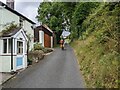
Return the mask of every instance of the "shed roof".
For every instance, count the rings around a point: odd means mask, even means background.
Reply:
[[[42,26],[44,27],[52,33],[54,32],[45,24],[43,25]]]
[[[38,26],[34,29],[36,30],[39,29],[43,27],[51,33],[53,33],[53,31],[45,24],[43,25]]]

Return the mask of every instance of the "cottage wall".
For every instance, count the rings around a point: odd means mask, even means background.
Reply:
[[[2,7],[0,7],[0,33],[4,28],[5,30],[6,25],[8,25],[13,22],[15,22],[13,23],[19,25],[20,24],[19,19],[20,21],[20,17],[17,15],[6,9]],[[34,32],[32,28],[30,27],[34,24],[32,24],[26,20],[24,20],[23,23],[23,29],[27,32],[27,36],[28,35],[31,37],[30,47],[30,51],[33,47],[34,39]],[[29,35],[29,34],[30,34],[31,35]]]
[[[2,69],[0,72],[11,72],[11,57],[9,56],[4,56],[0,57],[1,58],[3,59],[0,59],[0,61]]]
[[[6,28],[6,26],[10,24],[10,23],[14,23],[15,24],[20,25],[20,16],[8,10],[3,7],[0,6],[0,32]],[[9,55],[4,55],[3,52],[3,41],[0,37],[0,72],[11,72],[11,55],[7,56]],[[32,28],[30,27],[34,24],[32,24],[25,19],[23,21],[23,30],[25,30],[27,35],[30,36],[30,41],[31,41],[29,45],[30,45],[30,51],[33,47],[34,41],[34,32]],[[22,38],[23,38],[24,44],[25,46],[23,48],[24,51],[25,49],[24,58],[23,68],[27,67],[27,54],[26,52],[27,50],[27,41],[25,41],[23,36],[22,35],[21,33],[17,38],[17,39]],[[13,42],[15,43],[15,46],[13,48],[14,53],[13,62],[13,71],[16,71],[17,67],[16,66],[16,59],[17,57],[15,52],[17,52],[17,42]]]
[[[23,26],[24,30],[25,30],[27,35],[30,36],[30,40],[31,38],[30,42],[31,41],[29,45],[30,45],[30,51],[33,47],[34,39],[34,32],[32,28],[31,29],[32,24],[25,20]]]
[[[17,14],[12,13],[6,9],[2,7],[0,7],[0,21],[1,19],[0,24],[0,33],[6,26],[7,25],[8,25],[13,22],[16,24],[19,24],[19,16],[15,15]]]

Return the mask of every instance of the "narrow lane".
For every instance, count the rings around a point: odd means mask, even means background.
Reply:
[[[46,56],[43,60],[36,64],[25,70],[19,74],[14,78],[3,85],[3,87],[8,88],[84,88],[84,81],[80,73],[78,66],[77,61],[74,55],[72,48],[68,45],[66,46],[66,50],[63,51],[59,48],[55,49],[55,51],[50,55]]]

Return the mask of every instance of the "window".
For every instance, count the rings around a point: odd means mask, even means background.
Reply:
[[[3,39],[3,53],[7,53],[7,39]]]
[[[17,54],[22,54],[23,52],[23,42],[17,41]]]
[[[3,39],[3,53],[11,53],[11,49],[12,41],[11,39]]]
[[[11,53],[11,48],[12,40],[10,39],[8,39],[8,53]]]
[[[20,24],[19,23],[20,27],[23,27],[23,22],[24,20],[21,16],[19,20]]]

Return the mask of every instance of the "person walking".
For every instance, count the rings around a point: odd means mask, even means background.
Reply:
[[[63,51],[64,49],[64,39],[61,39],[60,42],[60,46]]]

